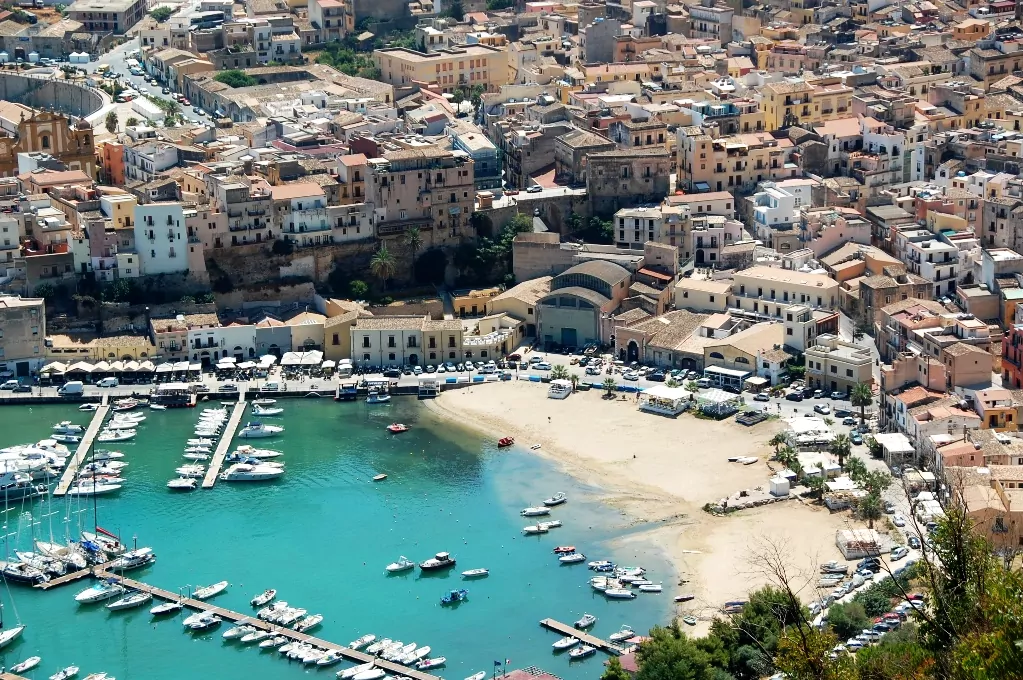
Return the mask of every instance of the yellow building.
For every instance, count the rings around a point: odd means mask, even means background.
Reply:
[[[641,82],[650,80],[655,65],[644,62],[628,62],[626,63],[602,64],[580,64],[579,69],[586,84],[620,81],[632,81]]]
[[[374,50],[373,57],[381,73],[381,80],[394,86],[407,86],[419,84],[447,92],[452,92],[460,87],[469,88],[479,85],[484,86],[489,93],[495,91],[509,82],[508,57],[506,49],[483,45],[467,45],[442,49],[435,52],[425,53],[405,48],[389,48]]]
[[[787,122],[801,125],[822,123],[831,120],[848,117],[851,106],[853,88],[842,84],[838,78],[826,78],[813,81],[788,81],[776,83],[768,83],[761,88],[761,105],[767,131],[780,129]]]
[[[308,351],[317,350],[322,351],[324,346],[325,332],[324,324],[326,316],[313,312],[303,312],[289,319],[284,323],[291,328],[292,346],[293,351]]]
[[[87,361],[146,360],[156,355],[156,349],[148,336],[136,335],[122,335],[98,337],[90,334],[74,335],[59,334],[47,336],[46,355],[48,359],[60,360],[66,363],[80,360]]]
[[[741,309],[765,315],[780,317],[783,307],[798,303],[817,308],[837,309],[839,283],[827,275],[801,272],[795,270],[757,265],[733,274],[732,293],[732,306]]]
[[[482,315],[486,313],[488,300],[500,294],[500,289],[496,287],[470,290],[468,291],[456,292],[453,298],[453,307],[456,314],[461,317]]]
[[[970,18],[952,26],[953,40],[959,40],[975,42],[984,38],[990,33],[992,23],[988,21],[972,18]]]
[[[131,194],[121,193],[119,194],[106,194],[100,197],[101,208],[106,216],[112,220],[115,229],[132,228],[133,226],[134,210],[137,204],[137,198]]]

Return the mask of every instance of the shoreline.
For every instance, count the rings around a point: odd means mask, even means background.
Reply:
[[[563,400],[547,399],[546,385],[521,381],[512,381],[443,392],[437,399],[423,401],[426,409],[441,420],[456,423],[496,440],[507,435],[515,438],[517,447],[539,456],[582,483],[600,489],[594,500],[624,513],[627,533],[615,540],[616,545],[644,540],[663,553],[675,574],[673,583],[665,582],[665,596],[692,594],[696,599],[674,607],[677,615],[694,614],[700,621],[693,633],[703,634],[726,600],[743,599],[747,592],[769,582],[765,574],[757,574],[753,557],[768,543],[783,547],[799,572],[819,562],[842,557],[834,545],[834,530],[852,525],[848,518],[793,500],[718,517],[703,512],[703,504],[747,488],[766,487],[770,474],[763,465],[744,466],[726,461],[733,456],[756,456],[765,462],[774,451],[766,443],[783,425],[771,420],[748,429],[729,419],[718,421],[697,419],[687,413],[673,419],[637,411],[634,399],[603,400],[601,391],[578,392]]]

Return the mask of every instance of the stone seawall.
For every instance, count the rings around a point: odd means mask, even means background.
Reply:
[[[0,73],[0,99],[41,109],[58,111],[72,116],[87,117],[102,108],[104,101],[99,93],[89,88],[71,83],[9,73]]]

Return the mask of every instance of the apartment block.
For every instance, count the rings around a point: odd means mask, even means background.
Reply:
[[[826,334],[817,337],[817,343],[805,350],[806,372],[807,384],[829,391],[849,392],[856,384],[863,383],[870,384],[872,380],[872,367],[873,361],[869,349],[842,341],[835,335]]]
[[[0,297],[0,370],[9,371],[19,376],[27,377],[32,370],[36,370],[42,365],[45,355],[44,340],[46,336],[45,303],[42,298],[25,298],[4,295]]]
[[[385,82],[398,87],[418,84],[448,93],[460,88],[468,88],[481,85],[489,92],[497,91],[501,86],[508,83],[507,53],[504,49],[483,45],[475,44],[462,47],[446,48],[427,53],[405,48],[387,48],[374,50],[373,58],[381,72],[381,79]]]

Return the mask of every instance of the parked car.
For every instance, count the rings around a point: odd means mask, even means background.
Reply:
[[[12,390],[17,393],[31,393],[32,389],[31,385],[24,384],[20,384]]]
[[[835,399],[840,400],[844,399],[848,396],[845,392],[839,391],[833,391],[830,396],[831,399]]]
[[[908,543],[910,548],[915,549],[920,549],[921,543],[918,537],[914,535],[909,535],[907,538]]]
[[[549,362],[542,361],[532,365],[536,370],[547,371],[552,370],[552,366]]]
[[[909,549],[905,547],[899,547],[892,552],[890,559],[893,561],[897,561],[903,559],[909,555]]]
[[[765,393],[757,393],[754,397],[754,401],[765,402],[770,402],[770,396]]]
[[[857,419],[851,416],[846,416],[848,417],[843,418],[842,423],[843,425],[852,426],[856,425]],[[835,414],[837,417],[839,414],[837,410],[836,409]]]
[[[13,390],[20,385],[19,381],[15,379],[11,379],[13,380],[8,380],[1,385],[0,386],[0,390],[7,391]]]
[[[413,367],[412,371],[414,375],[418,376],[422,374],[423,373],[423,369],[421,366],[417,365]]]
[[[889,501],[885,501],[883,508],[884,513],[889,514],[894,514],[896,510],[895,505]]]
[[[236,393],[240,390],[236,384],[229,383],[225,383],[220,386],[218,391],[224,393]]]
[[[97,382],[96,385],[97,387],[106,388],[115,387],[119,386],[119,380],[115,377],[106,377]]]
[[[543,191],[543,187],[539,185],[530,185],[526,190],[527,193],[539,193]]]
[[[895,515],[892,520],[894,525],[897,527],[905,527],[906,523],[905,518],[901,515]]]
[[[853,415],[849,409],[843,408],[834,408],[833,411],[834,415],[837,417],[845,418]]]
[[[814,411],[820,414],[825,415],[829,415],[831,412],[830,408],[825,404],[816,404],[813,408]]]
[[[171,90],[167,87],[163,87],[162,90],[162,94],[170,94],[171,92]]]
[[[660,370],[655,370],[646,376],[648,380],[660,382],[664,382],[666,376],[664,372]]]
[[[592,366],[587,366],[585,370],[585,375],[591,375],[596,376],[601,374],[601,370],[600,367]]]
[[[384,377],[393,378],[400,378],[401,374],[400,370],[396,368],[390,368],[382,372]]]
[[[799,402],[803,400],[803,396],[801,392],[797,391],[793,391],[786,394],[785,397],[786,400]]]
[[[850,441],[855,445],[862,445],[864,442],[862,435],[858,432],[853,431],[850,436]]]

